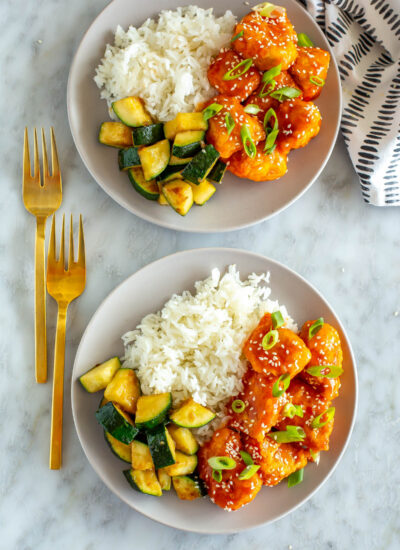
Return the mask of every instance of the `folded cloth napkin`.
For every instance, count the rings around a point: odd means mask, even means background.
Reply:
[[[334,52],[342,81],[343,105],[341,128],[352,162],[359,176],[364,200],[368,203],[378,206],[400,206],[400,0],[300,0],[324,32]]]

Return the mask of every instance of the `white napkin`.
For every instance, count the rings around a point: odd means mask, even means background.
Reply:
[[[376,206],[400,206],[400,0],[301,0],[315,20],[323,30],[334,52],[342,81],[343,99],[343,107],[341,129],[354,167],[359,176],[364,200]]]

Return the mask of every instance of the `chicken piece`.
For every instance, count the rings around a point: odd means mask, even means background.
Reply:
[[[260,373],[255,372],[250,365],[243,378],[243,389],[241,393],[232,399],[227,408],[231,417],[229,426],[255,438],[263,438],[265,433],[269,431],[277,422],[281,418],[283,406],[288,402],[285,392],[281,397],[273,397],[272,390],[277,378]],[[244,411],[240,413],[235,413],[231,408],[232,402],[236,399],[240,399],[245,403],[246,407]]]
[[[333,418],[319,428],[313,428],[312,423],[315,418],[325,412],[330,406],[330,402],[324,399],[318,390],[312,387],[303,380],[297,377],[291,381],[289,388],[286,390],[287,398],[291,404],[301,406],[303,411],[303,417],[297,416],[283,418],[275,427],[280,431],[284,431],[288,425],[299,426],[305,431],[305,437],[302,444],[313,452],[317,452],[329,449],[329,439],[333,428],[334,422]],[[328,419],[323,415],[319,421],[323,423]]]
[[[315,321],[307,321],[301,329],[300,336],[311,351],[311,356],[310,365],[314,366],[321,365],[334,365],[342,368],[342,364],[343,356],[339,334],[336,329],[327,323],[324,323],[318,332],[310,339],[309,336],[309,328]],[[339,390],[341,383],[339,377],[335,378],[319,377],[313,376],[305,371],[301,373],[302,379],[318,390],[324,399],[329,401],[338,396]]]
[[[252,67],[242,75],[236,78],[229,80],[224,80],[223,76],[239,64],[243,59],[231,49],[223,49],[211,63],[207,73],[210,84],[217,89],[220,94],[237,97],[241,101],[245,100],[250,94],[258,88],[261,80],[260,72],[256,68]]]
[[[269,95],[262,97],[258,96],[262,90],[263,84],[261,84],[258,90],[250,96],[249,96],[245,102],[245,105],[253,104],[259,106],[262,110],[256,115],[262,124],[263,123],[265,115],[268,109],[272,108],[276,110],[279,106],[280,102]],[[286,71],[282,71],[278,76],[274,77],[276,84],[273,91],[279,90],[281,88],[286,86],[295,88],[299,89],[290,74]],[[298,97],[302,98],[302,94]],[[266,89],[269,88],[267,84]]]
[[[279,128],[279,133],[277,138],[277,142],[283,151],[288,152],[292,149],[303,147],[309,143],[309,141],[319,133],[321,122],[321,115],[317,106],[311,102],[306,102],[298,98],[294,98],[283,102],[278,108],[277,113]]]
[[[259,474],[262,480],[263,485],[272,486],[277,485],[280,481],[288,476],[292,473],[306,466],[307,462],[308,451],[295,444],[291,443],[279,444],[267,436],[262,441],[258,441],[248,436],[243,436],[243,444],[246,451],[252,456],[254,463],[260,465]]]
[[[236,153],[228,160],[227,164],[228,170],[239,177],[248,179],[254,181],[268,181],[277,179],[283,176],[287,171],[287,155],[277,148],[271,153],[267,154],[264,152],[265,142],[264,140],[257,145],[257,151],[254,158],[249,157],[244,150]]]
[[[228,428],[221,428],[214,433],[211,439],[202,446],[198,453],[198,468],[201,479],[203,479],[207,487],[209,496],[214,503],[226,510],[236,510],[253,500],[259,491],[262,485],[261,479],[257,473],[247,480],[239,480],[238,476],[243,471],[246,466],[242,459],[240,452],[243,448],[240,436],[238,433]],[[236,467],[231,470],[222,470],[222,480],[219,482],[213,479],[212,474],[212,469],[208,463],[208,459],[212,457],[223,457],[233,458],[236,463]]]
[[[311,353],[306,346],[301,338],[291,330],[286,328],[280,328],[276,329],[278,333],[278,341],[271,349],[265,350],[262,345],[262,341],[264,337],[272,328],[272,322],[271,315],[268,313],[263,316],[258,325],[251,334],[245,343],[243,350],[246,357],[255,371],[276,376],[280,376],[284,374],[289,373],[292,379],[298,373],[307,365],[311,358]]]
[[[257,118],[246,113],[243,107],[237,98],[220,95],[211,99],[207,104],[216,103],[223,105],[223,109],[217,114],[208,120],[209,126],[206,137],[208,143],[211,143],[221,155],[222,159],[226,159],[232,156],[235,152],[243,149],[243,144],[241,136],[241,126],[247,125],[252,138],[255,144],[265,139],[265,132],[263,126],[259,122]],[[229,113],[236,124],[230,134],[228,132],[225,116]]]
[[[304,100],[307,101],[317,98],[320,94],[327,76],[330,59],[330,53],[319,48],[309,47],[302,47],[298,49],[298,55],[294,63],[289,70],[298,86],[303,92]],[[322,85],[314,84],[311,80],[314,76],[316,82]]]
[[[258,69],[264,71],[281,64],[282,70],[287,70],[293,63],[297,56],[297,35],[284,10],[283,12],[279,14],[275,12],[269,17],[263,17],[259,13],[254,11],[248,14],[236,25],[234,33],[235,35],[243,31],[243,35],[234,41],[232,45],[234,50],[244,58],[252,58],[255,65]]]

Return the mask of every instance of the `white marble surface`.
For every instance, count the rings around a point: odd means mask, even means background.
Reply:
[[[240,232],[207,236],[182,234],[153,226],[124,211],[101,190],[86,171],[74,147],[68,126],[65,97],[69,64],[84,31],[106,2],[102,0],[39,1],[3,0],[0,5],[1,34],[1,155],[0,248],[1,343],[0,430],[2,443],[0,479],[0,550],[17,550],[138,548],[163,550],[187,548],[241,550],[281,549],[398,549],[400,545],[400,469],[399,465],[400,413],[400,314],[400,209],[376,209],[364,204],[341,138],[326,169],[310,191],[293,206],[270,221]],[[111,493],[96,476],[82,452],[72,423],[69,392],[70,375],[77,344],[88,321],[102,299],[129,274],[151,261],[178,250],[214,245],[245,248],[271,256],[298,271],[321,290],[337,311],[348,329],[358,362],[360,389],[359,411],[354,433],[345,457],[327,484],[305,505],[285,519],[272,525],[234,536],[210,537],[184,533],[156,524],[131,510]],[[61,211],[84,214],[87,243],[88,283],[84,295],[70,307],[66,356],[66,390],[64,444],[64,466],[60,472],[47,470],[51,384],[34,384],[33,297],[33,263],[34,219],[25,211],[21,199],[21,163],[23,126],[46,126],[55,126],[63,171],[64,197]],[[51,363],[56,309],[52,299],[48,299],[49,359]]]

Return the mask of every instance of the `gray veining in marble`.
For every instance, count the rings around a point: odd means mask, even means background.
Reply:
[[[129,214],[111,200],[90,177],[75,150],[68,127],[65,98],[67,78],[72,56],[86,28],[105,4],[105,0],[40,0],[36,1],[2,0],[0,7],[1,34],[1,136],[0,267],[1,328],[0,441],[0,550],[28,550],[132,548],[166,550],[191,548],[212,550],[311,549],[377,549],[394,550],[400,548],[400,444],[400,218],[398,209],[378,209],[364,204],[341,138],[325,170],[309,192],[284,213],[253,228],[223,235],[189,235],[158,228]],[[245,248],[274,257],[299,272],[324,293],[347,327],[358,362],[360,389],[358,418],[348,450],[329,482],[305,505],[285,519],[272,525],[234,536],[210,537],[183,533],[154,523],[131,510],[111,493],[96,476],[84,456],[73,427],[68,390],[65,398],[64,467],[59,473],[47,470],[51,382],[41,386],[34,384],[33,345],[33,265],[34,219],[25,211],[21,199],[21,163],[23,126],[46,126],[55,126],[63,172],[64,198],[61,211],[84,214],[87,241],[88,283],[84,295],[70,307],[66,355],[66,385],[68,389],[75,351],[84,328],[101,300],[124,278],[147,263],[175,251],[202,246],[223,246]],[[51,365],[56,308],[53,301],[48,298],[49,360]]]

